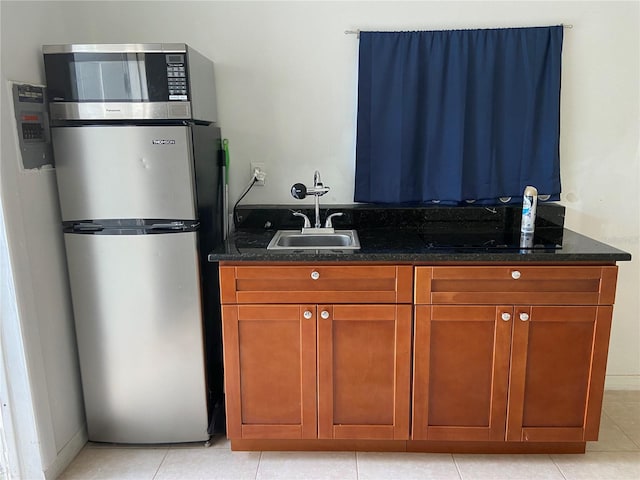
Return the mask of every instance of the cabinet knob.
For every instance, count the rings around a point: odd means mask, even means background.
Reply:
[[[501,317],[503,321],[509,321],[511,318],[511,314],[504,312],[506,313],[502,313]]]
[[[303,315],[305,319],[311,319],[313,315],[312,312],[307,310],[307,311],[304,312]]]
[[[320,275],[319,272],[315,271],[312,271],[311,276],[312,279],[315,280],[319,279]]]
[[[519,317],[521,321],[528,321],[529,319],[529,315],[527,313],[523,312],[519,314]]]
[[[519,279],[521,276],[521,272],[517,270],[515,270],[511,272],[511,275],[513,279]]]
[[[322,319],[328,319],[330,317],[330,313],[328,311],[324,310],[325,311],[322,311],[320,315]]]

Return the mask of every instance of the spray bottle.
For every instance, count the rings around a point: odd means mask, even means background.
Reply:
[[[523,198],[521,229],[521,233],[534,233],[538,193],[536,188],[532,186],[527,186],[524,191]]]
[[[520,245],[521,249],[527,249],[532,247],[535,227],[535,223],[537,204],[538,193],[536,188],[532,186],[527,186],[524,191],[523,197]]]

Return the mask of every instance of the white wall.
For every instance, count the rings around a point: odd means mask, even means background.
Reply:
[[[22,170],[13,117],[10,80],[44,84],[38,49],[51,33],[50,16],[28,15],[24,7],[1,2],[1,63],[2,73],[0,81],[1,119],[1,141],[0,190],[9,256],[0,284],[3,295],[2,341],[3,359],[9,374],[8,399],[2,399],[22,425],[16,425],[16,440],[27,455],[18,459],[23,478],[56,477],[66,465],[65,459],[75,455],[86,439],[76,348],[55,179],[53,170]],[[29,385],[20,385],[12,375],[27,370]],[[23,340],[23,348],[14,343]],[[28,16],[33,23],[24,23]],[[30,407],[34,411],[30,416],[27,411]]]
[[[574,28],[564,30],[561,120],[561,172],[563,184],[562,203],[567,207],[566,226],[631,253],[634,261],[621,264],[608,373],[610,385],[631,383],[640,389],[640,324],[638,320],[640,280],[640,210],[639,111],[640,7],[638,1],[498,2],[473,1],[469,2],[204,2],[125,2],[126,9],[115,2],[85,2],[71,15],[83,21],[74,29],[76,42],[131,42],[172,41],[189,43],[216,62],[219,115],[223,135],[231,141],[231,199],[237,199],[249,181],[249,161],[264,162],[268,176],[265,187],[255,188],[245,197],[244,203],[293,203],[288,190],[294,182],[309,183],[316,168],[332,191],[323,198],[324,203],[353,203],[358,39],[353,35],[344,35],[346,29],[435,29],[572,24]],[[60,40],[52,35],[52,44]]]
[[[52,172],[21,172],[7,106],[6,80],[44,82],[40,46],[47,43],[91,43],[186,42],[215,60],[220,123],[231,150],[231,198],[235,201],[249,180],[249,161],[264,162],[268,175],[265,187],[252,189],[245,203],[293,203],[288,192],[293,182],[309,182],[317,168],[332,191],[322,199],[326,203],[352,203],[353,195],[358,39],[342,32],[348,29],[405,30],[572,24],[574,28],[565,30],[562,89],[561,160],[563,187],[562,203],[567,207],[566,226],[634,254],[634,261],[621,264],[608,371],[608,385],[640,387],[640,324],[638,320],[640,280],[639,119],[639,2],[517,2],[268,2],[181,1],[103,2],[12,2],[2,1],[2,145],[1,182],[11,259],[15,268],[16,297],[36,399],[45,467],[52,462],[61,446],[77,431],[81,420],[72,327]]]

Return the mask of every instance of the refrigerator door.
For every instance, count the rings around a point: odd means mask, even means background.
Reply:
[[[89,436],[90,441],[124,443],[169,443],[207,440],[207,411],[198,263],[195,232],[146,235],[105,235],[64,233],[67,254]]]
[[[73,127],[52,127],[52,137],[56,160],[56,174],[63,221],[94,219],[126,219],[137,218],[178,219],[183,220],[196,219],[193,153],[190,126],[179,126],[86,125]]]

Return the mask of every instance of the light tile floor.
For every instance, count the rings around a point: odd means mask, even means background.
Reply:
[[[88,443],[59,479],[66,480],[169,480],[173,479],[186,480],[303,480],[326,479],[349,480],[425,480],[429,479],[450,480],[521,480],[538,479],[561,480],[640,480],[640,391],[606,391],[599,442],[589,442],[585,455],[486,455],[344,452],[231,452],[229,442],[223,438],[216,438],[209,449],[197,444],[145,448],[137,447],[118,447]]]

